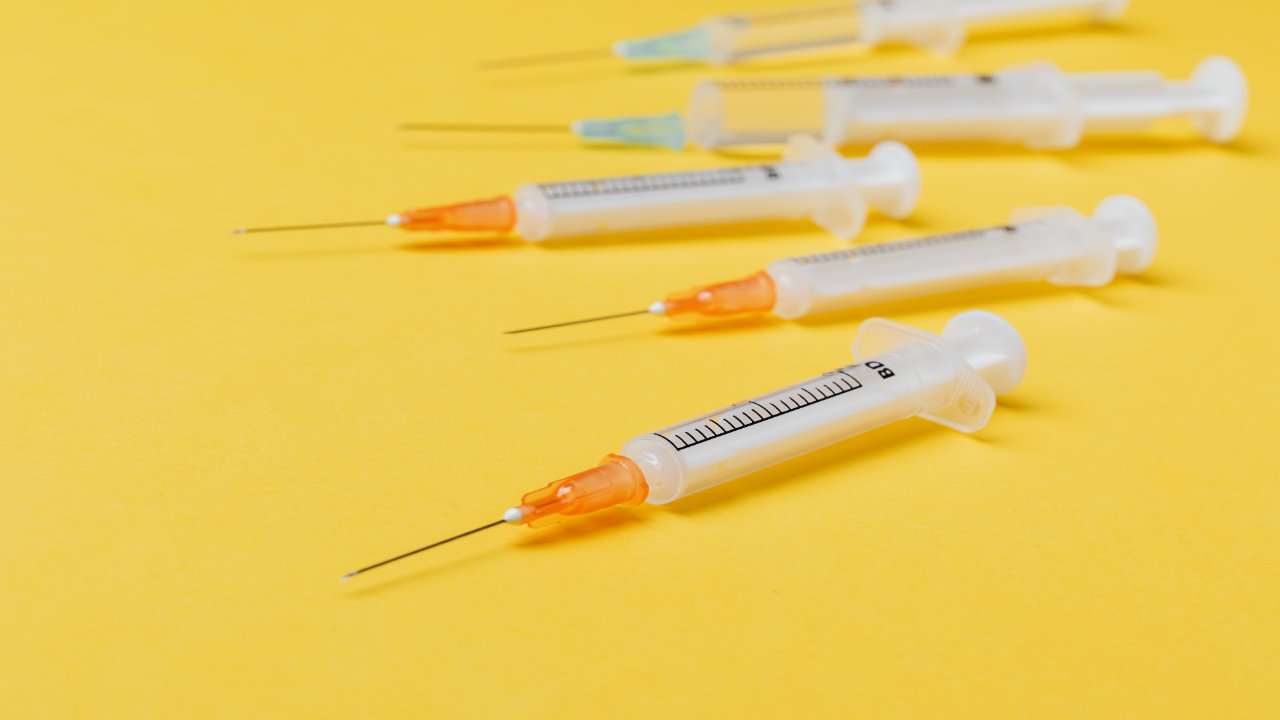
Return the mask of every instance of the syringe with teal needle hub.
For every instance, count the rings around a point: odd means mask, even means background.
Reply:
[[[1031,17],[1067,14],[1084,15],[1099,20],[1110,20],[1124,11],[1129,0],[863,0],[827,5],[712,17],[688,29],[658,35],[618,41],[610,48],[552,53],[488,61],[479,66],[485,70],[615,57],[631,62],[694,62],[723,65],[764,57],[853,44],[869,48],[884,45],[910,45],[944,53],[953,52],[963,44],[970,26],[1005,23]]]
[[[1056,149],[1075,147],[1087,136],[1138,133],[1166,118],[1187,119],[1206,141],[1225,144],[1240,132],[1248,105],[1248,84],[1242,69],[1230,57],[1214,56],[1201,60],[1187,80],[1170,79],[1155,71],[1068,73],[1045,61],[985,74],[732,78],[701,81],[693,90],[687,112],[626,117],[583,119],[564,124],[406,123],[403,129],[448,132],[570,132],[586,142],[682,149],[691,144],[704,149],[779,144],[796,135],[815,137],[832,146],[863,144],[889,139],[912,143],[977,141],[1015,143],[1033,148]]]
[[[938,335],[879,318],[863,322],[853,344],[854,362],[807,380],[653,432],[636,436],[592,467],[533,490],[487,524],[349,573],[342,580],[501,524],[544,527],[564,519],[622,505],[665,504],[884,425],[917,416],[963,432],[974,432],[986,426],[996,405],[996,396],[1012,390],[1020,383],[1026,369],[1026,349],[1017,331],[1004,320],[988,312],[970,311],[954,316]]]

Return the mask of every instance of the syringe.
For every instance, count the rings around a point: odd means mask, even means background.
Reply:
[[[1075,147],[1085,135],[1141,131],[1164,118],[1186,118],[1210,142],[1225,143],[1236,137],[1244,121],[1248,99],[1247,79],[1232,59],[1214,55],[1201,61],[1187,80],[1171,80],[1154,71],[1065,73],[1046,61],[992,73],[870,77],[748,78],[701,81],[693,90],[688,113],[578,120],[566,125],[526,126],[510,125],[407,123],[406,130],[523,132],[532,129],[571,133],[588,142],[684,149],[690,143],[706,149],[743,145],[776,144],[801,133],[835,146],[868,143],[889,138],[913,143],[925,141],[983,141],[1016,142],[1035,148]]]
[[[708,148],[757,143],[777,143],[795,134],[809,134],[837,146],[894,138],[905,142],[982,140],[1021,143],[1033,148],[1066,148],[1076,146],[1084,135],[1141,131],[1162,118],[1188,118],[1206,140],[1225,144],[1239,133],[1247,108],[1248,84],[1240,67],[1228,57],[1214,56],[1201,60],[1188,80],[1169,80],[1156,71],[1065,73],[1049,62],[1029,64],[986,75],[907,76],[898,78],[831,78],[814,81],[764,80],[728,80],[703,82],[694,89],[688,118],[689,134],[696,144]]]
[[[393,214],[382,220],[250,228],[233,231],[241,233],[385,224],[407,230],[443,230],[512,232],[529,243],[554,238],[766,220],[798,220],[807,218],[837,236],[848,239],[860,233],[870,205],[890,217],[903,217],[915,207],[919,190],[919,169],[911,150],[896,142],[879,143],[865,158],[848,159],[808,137],[799,136],[790,142],[781,162],[717,169],[522,185],[512,195],[451,205],[421,208]]]
[[[911,45],[943,53],[955,52],[963,43],[970,26],[1021,20],[1028,17],[1079,12],[1098,20],[1110,20],[1124,11],[1128,0],[862,0],[829,5],[712,17],[691,28],[664,34],[616,42],[608,49],[553,53],[488,61],[480,67],[490,69],[593,59],[612,55],[627,61],[685,61],[724,65],[752,58],[851,44],[872,47],[883,45]]]
[[[742,279],[706,285],[668,295],[644,310],[509,331],[513,334],[634,315],[719,317],[768,312],[785,319],[982,286],[1041,280],[1064,286],[1098,286],[1108,284],[1117,273],[1137,273],[1150,266],[1156,249],[1157,227],[1147,207],[1134,197],[1116,195],[1099,202],[1090,219],[1066,207],[1029,208],[1014,212],[1007,225],[908,240],[889,242],[774,261],[763,270]]]
[[[889,423],[916,416],[968,433],[985,427],[995,407],[995,397],[1016,388],[1026,369],[1026,349],[1018,333],[1004,319],[985,311],[968,311],[951,318],[939,336],[880,318],[864,321],[852,346],[855,362],[805,381],[654,432],[631,438],[617,454],[609,454],[596,466],[530,492],[492,523],[346,574],[343,579],[503,523],[542,527],[569,517],[621,505],[664,504]]]

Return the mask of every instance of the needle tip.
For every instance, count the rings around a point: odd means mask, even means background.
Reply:
[[[231,234],[245,234],[247,230],[246,228],[238,228],[233,230],[232,229]]]
[[[417,554],[424,551],[437,547],[511,521],[507,520],[508,515],[504,513],[503,518],[445,539],[359,569],[348,573],[341,578],[339,582],[345,582],[357,575]]]

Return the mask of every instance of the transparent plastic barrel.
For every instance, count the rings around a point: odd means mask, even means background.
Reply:
[[[855,42],[858,38],[859,18],[858,2],[843,3],[716,18],[707,23],[711,33],[712,62],[724,63],[764,55],[791,52]]]
[[[515,194],[520,219],[518,229],[527,241],[556,237],[617,233],[665,227],[697,226],[771,219],[802,219],[814,212],[815,194],[830,189],[830,180],[820,169],[805,164],[777,163],[776,164],[523,186]]]
[[[698,146],[709,149],[739,145],[780,144],[795,134],[823,139],[826,125],[826,98],[823,79],[744,78],[735,79],[706,80],[697,84],[692,92],[687,121],[690,140]]]
[[[670,33],[619,41],[612,50],[615,55],[634,61],[687,60],[726,64],[749,58],[852,43],[865,45],[906,44],[945,53],[955,51],[965,39],[969,25],[1009,21],[1046,14],[1083,12],[1097,19],[1111,18],[1123,10],[1127,0],[867,0],[771,12],[713,17],[693,27]]]
[[[1155,254],[1156,224],[1142,201],[1126,196],[1113,196],[1100,203],[1090,219],[1069,208],[1034,208],[1016,212],[1007,225],[778,260],[766,267],[776,289],[775,314],[785,318],[971,288],[1042,279],[1055,284],[1093,286],[1109,283],[1117,272],[1139,272],[1150,264]]]
[[[650,488],[648,503],[666,503],[894,421],[918,415],[961,431],[974,431],[985,425],[994,407],[995,395],[1016,385],[1025,367],[1025,350],[1016,332],[1005,321],[988,313],[970,312],[956,316],[938,336],[878,318],[863,323],[853,348],[858,364],[844,366],[805,381],[630,440],[620,453],[635,462]]]
[[[862,229],[869,204],[896,218],[914,208],[919,186],[918,170],[911,152],[897,143],[882,144],[864,158],[847,159],[810,138],[799,138],[790,144],[781,162],[731,168],[609,178],[522,186],[515,194],[518,234],[529,242],[547,238],[628,232],[657,228],[725,224],[771,219],[784,220],[809,219],[840,237],[853,237]]]
[[[846,366],[787,388],[634,439],[626,444],[621,453],[637,462],[650,484],[650,502],[665,502],[719,484],[845,438],[915,414],[919,411],[919,383],[911,373],[890,369],[884,378],[879,373],[887,369],[860,364]]]

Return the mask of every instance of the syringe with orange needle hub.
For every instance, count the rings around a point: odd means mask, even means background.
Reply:
[[[1139,273],[1152,263],[1156,247],[1157,227],[1147,207],[1134,197],[1116,195],[1102,201],[1089,219],[1067,207],[1032,208],[1016,211],[1006,225],[935,236],[877,244],[775,261],[759,272],[742,279],[706,285],[670,295],[642,310],[508,331],[513,334],[636,315],[713,317],[770,312],[785,319],[962,289],[1022,281],[1044,280],[1057,285],[1097,286],[1109,283],[1117,273]]]
[[[802,382],[657,431],[636,436],[595,466],[532,491],[491,523],[347,574],[343,579],[500,524],[537,527],[619,505],[664,504],[889,423],[916,416],[968,433],[984,428],[994,409],[996,396],[1016,388],[1026,369],[1026,350],[1018,333],[1004,320],[986,311],[968,311],[951,318],[939,336],[880,318],[864,321],[853,344],[854,364],[844,366]]]
[[[793,137],[781,162],[728,168],[523,185],[511,196],[399,212],[380,220],[239,229],[236,233],[376,225],[386,225],[407,230],[510,232],[531,243],[553,238],[768,220],[809,219],[839,237],[852,238],[861,231],[870,205],[890,217],[903,217],[915,207],[919,189],[919,170],[911,150],[896,142],[880,143],[866,157],[847,159],[809,137]]]

